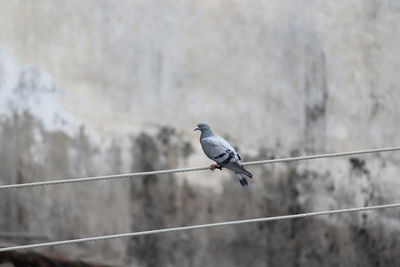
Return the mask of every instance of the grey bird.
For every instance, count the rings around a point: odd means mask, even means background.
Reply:
[[[207,123],[199,123],[194,131],[201,130],[200,141],[203,150],[207,157],[216,162],[218,164],[212,164],[210,167],[211,170],[220,169],[220,170],[224,167],[228,168],[234,172],[236,177],[239,181],[242,186],[248,186],[248,181],[247,183],[246,176],[252,178],[253,176],[250,172],[246,170],[240,161],[241,157],[235,150],[226,140],[221,137],[214,134],[210,127]]]

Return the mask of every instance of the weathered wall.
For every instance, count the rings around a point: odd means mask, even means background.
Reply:
[[[245,160],[309,153],[332,152],[395,145],[399,143],[398,74],[400,67],[399,3],[390,0],[302,1],[121,1],[16,1],[1,1],[0,10],[0,182],[4,184],[50,179],[202,165],[209,163],[199,150],[197,135],[191,131],[198,121],[209,121],[216,131],[238,145]],[[227,172],[213,173],[204,172],[121,181],[91,183],[6,191],[0,194],[0,230],[44,233],[63,239],[228,220],[385,203],[398,201],[398,167],[400,158],[396,152],[359,158],[336,159],[252,168],[255,178],[250,188],[243,190]],[[59,247],[54,250],[70,256],[138,266],[366,266],[397,266],[399,216],[397,210],[391,210],[199,231]]]

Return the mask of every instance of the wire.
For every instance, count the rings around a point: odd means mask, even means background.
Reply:
[[[53,185],[70,183],[85,182],[103,180],[118,179],[134,177],[139,176],[144,176],[177,173],[199,171],[205,170],[209,170],[209,167],[196,167],[194,168],[183,168],[179,169],[163,170],[144,172],[133,173],[112,175],[89,177],[82,178],[64,179],[48,181],[28,183],[19,184],[1,185],[0,190],[5,189],[21,188],[39,186]],[[278,163],[284,163],[297,161],[317,159],[338,157],[356,155],[385,152],[396,151],[400,150],[400,147],[390,147],[386,148],[375,149],[356,151],[336,153],[305,156],[293,157],[277,159],[248,162],[242,164],[248,166],[255,165]]]
[[[314,212],[290,215],[260,218],[241,220],[223,222],[207,224],[188,226],[153,230],[120,234],[102,236],[85,238],[50,242],[27,245],[16,246],[0,248],[0,252],[24,249],[30,249],[44,247],[72,244],[94,241],[106,240],[139,236],[157,234],[162,233],[184,231],[217,227],[236,225],[250,223],[265,222],[282,220],[295,219],[316,216],[355,212],[400,207],[400,203],[396,203],[394,204],[387,204],[383,205],[353,208],[333,210]]]
[[[400,147],[389,147],[385,148],[376,149],[364,150],[356,151],[344,152],[336,153],[324,154],[316,155],[304,156],[285,158],[279,159],[265,160],[257,161],[242,163],[244,165],[258,165],[265,164],[280,163],[284,163],[298,161],[309,160],[327,158],[341,157],[346,156],[359,155],[375,153],[387,152],[391,152],[400,150]]]

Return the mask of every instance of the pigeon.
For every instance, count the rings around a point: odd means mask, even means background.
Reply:
[[[252,178],[253,176],[250,172],[246,170],[240,161],[241,157],[235,150],[226,140],[221,137],[214,134],[210,127],[207,123],[199,123],[194,131],[201,130],[200,141],[203,150],[207,157],[216,162],[216,164],[212,164],[210,167],[211,170],[220,169],[220,170],[224,167],[232,170],[242,186],[244,187],[248,186],[248,181],[247,183],[246,176]]]

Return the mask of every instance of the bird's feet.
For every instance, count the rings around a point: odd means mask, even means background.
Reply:
[[[216,169],[222,170],[222,166],[218,164],[211,164],[210,166],[210,170],[214,171]]]

